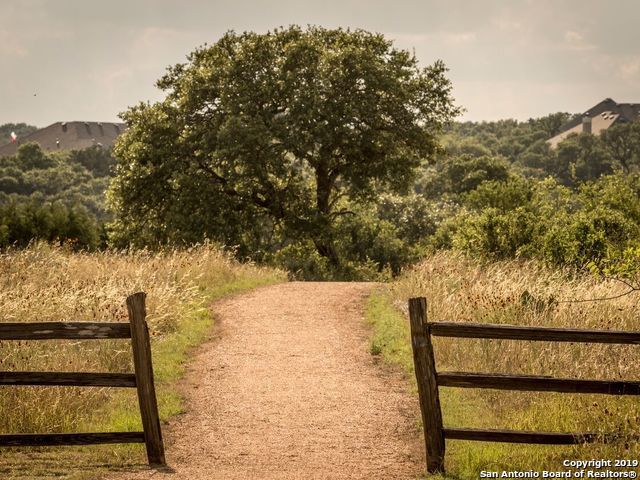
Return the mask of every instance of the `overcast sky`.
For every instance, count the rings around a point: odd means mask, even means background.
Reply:
[[[355,27],[384,33],[402,48],[413,49],[424,66],[440,58],[448,65],[457,103],[467,109],[464,119],[489,120],[504,118],[526,119],[557,111],[580,112],[609,96],[618,102],[640,102],[640,0],[516,0],[416,1],[337,0],[312,1],[174,0],[0,0],[0,123],[25,122],[42,127],[59,120],[115,121],[119,112],[142,100],[159,100],[162,94],[153,85],[168,65],[185,61],[185,55],[203,43],[213,43],[228,29],[262,31],[290,24]]]

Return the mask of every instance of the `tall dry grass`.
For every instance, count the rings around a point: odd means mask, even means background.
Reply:
[[[626,286],[614,280],[604,280],[566,270],[551,270],[535,262],[510,261],[482,264],[454,253],[439,253],[408,271],[390,287],[394,303],[406,312],[406,302],[409,297],[424,296],[428,299],[428,319],[454,321],[596,329],[640,330],[639,294],[631,294],[614,300],[587,302],[577,300],[613,297],[627,290]],[[638,442],[631,439],[640,435],[640,408],[636,398],[546,393],[532,393],[483,390],[443,389],[445,396],[443,406],[445,423],[454,426],[505,428],[554,431],[591,431],[620,433],[622,440],[611,445],[576,447],[534,447],[479,444],[465,446],[465,453],[459,449],[458,461],[466,464],[465,471],[470,475],[487,466],[553,468],[561,467],[560,460],[568,456],[596,458],[639,458]],[[434,338],[438,370],[549,375],[557,377],[600,379],[640,379],[639,350],[634,346]]]
[[[142,251],[129,252],[74,253],[40,243],[30,248],[0,255],[0,322],[65,321],[128,321],[125,298],[135,291],[147,291],[147,310],[157,374],[161,383],[175,378],[181,359],[180,352],[196,340],[191,330],[203,330],[202,324],[210,320],[207,307],[210,300],[223,293],[287,279],[283,273],[249,264],[241,265],[219,249],[211,245],[154,253]],[[137,429],[137,405],[134,392],[127,396],[114,389],[101,388],[19,387],[0,387],[0,433],[85,431],[116,428]],[[126,340],[94,341],[20,341],[0,342],[0,371],[83,371],[132,372],[130,343]],[[121,420],[110,419],[111,409],[118,409]],[[175,401],[162,397],[160,403]]]

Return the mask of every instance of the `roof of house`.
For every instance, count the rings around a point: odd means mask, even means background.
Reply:
[[[26,143],[35,142],[45,151],[78,150],[97,145],[111,147],[119,135],[127,129],[125,123],[71,121],[73,122],[57,122],[23,137],[12,143],[0,146],[0,157],[15,154],[19,146]]]
[[[591,123],[591,133],[598,134],[603,130],[607,129],[616,123],[623,122],[628,122],[640,119],[640,103],[618,103],[610,98],[607,98],[586,111],[581,115],[574,118],[561,127],[561,132],[547,141],[553,148],[572,133],[582,133],[585,119]]]

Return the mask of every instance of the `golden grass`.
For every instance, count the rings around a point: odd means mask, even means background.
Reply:
[[[616,296],[625,290],[625,286],[613,280],[606,281],[568,271],[548,269],[535,262],[510,261],[482,264],[452,253],[439,253],[411,269],[389,287],[389,295],[395,306],[406,312],[406,302],[409,297],[424,296],[428,299],[429,320],[438,320],[620,330],[640,330],[637,295],[630,295],[614,300],[591,302],[570,302],[566,301]],[[615,432],[630,439],[640,434],[640,407],[634,397],[517,392],[442,388],[444,425],[453,426],[506,428],[523,430]],[[637,346],[628,346],[434,338],[438,370],[532,374],[574,378],[607,379],[640,379]],[[623,440],[613,444],[572,447],[523,446],[449,441],[447,463],[451,471],[461,478],[477,478],[482,469],[561,469],[564,458],[638,458],[640,451],[638,441]],[[400,319],[403,331],[408,332],[405,319]]]
[[[204,339],[212,320],[208,308],[210,301],[225,294],[286,280],[284,272],[236,262],[228,255],[212,245],[153,253],[144,251],[128,252],[72,253],[41,243],[28,249],[0,255],[0,322],[60,321],[128,321],[124,299],[132,292],[143,291],[147,292],[147,319],[150,329],[161,417],[165,418],[181,410],[180,399],[173,384],[180,375],[187,350]],[[140,429],[135,391],[104,388],[19,387],[0,387],[0,433],[60,432]],[[81,371],[132,372],[130,344],[128,340],[101,340],[97,341],[22,341],[0,342],[0,371]],[[29,465],[45,464],[42,470],[24,469],[25,449],[0,449],[0,478],[94,478],[93,467],[144,462],[144,448],[140,446],[34,449],[55,458],[62,463],[40,462],[29,453]],[[84,467],[90,472],[74,472],[68,465],[70,451],[84,454],[91,464]]]

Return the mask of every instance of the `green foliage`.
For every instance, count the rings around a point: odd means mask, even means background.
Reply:
[[[583,133],[570,136],[558,145],[552,172],[561,182],[567,185],[572,185],[596,179],[603,175],[612,173],[614,168],[613,161],[609,153],[602,143],[600,138],[591,134]]]
[[[352,206],[369,204],[382,192],[406,192],[420,164],[437,152],[436,134],[459,110],[453,106],[442,61],[421,69],[415,57],[403,50],[396,49],[381,35],[361,30],[289,27],[263,34],[227,32],[215,45],[198,48],[188,56],[189,63],[173,66],[157,85],[168,94],[163,102],[133,106],[123,116],[129,127],[115,148],[119,160],[108,198],[117,218],[111,226],[115,243],[152,244],[156,242],[190,242],[207,237],[237,246],[239,253],[260,259],[288,245],[310,245],[338,272],[354,250],[339,247],[341,230],[351,234],[358,228],[343,221]],[[384,258],[369,241],[368,247],[376,257]],[[357,252],[358,262],[369,253]]]
[[[392,222],[379,218],[374,209],[364,209],[356,210],[357,214],[344,216],[337,222],[336,230],[338,234],[336,244],[337,250],[341,257],[348,259],[356,265],[361,265],[370,270],[374,270],[378,273],[366,275],[369,280],[381,273],[384,278],[386,269],[390,269],[394,273],[398,273],[403,266],[414,261],[409,243],[402,240],[398,229]],[[346,274],[345,278],[358,278],[355,276]]]
[[[103,160],[107,165],[113,162],[109,152],[98,152],[94,149],[55,153],[44,153],[37,144],[26,144],[20,146],[15,156],[0,158],[0,204],[11,199],[18,201],[30,199],[42,201],[58,201],[68,205],[81,204],[101,221],[107,218],[104,206],[104,193],[110,179],[100,173],[106,168],[97,166],[98,162]],[[95,166],[91,166],[91,161],[95,161]],[[84,163],[88,165],[91,169],[85,168]]]
[[[20,139],[25,136],[36,131],[37,127],[23,123],[8,123],[6,124],[0,125],[0,146],[7,144],[11,142],[11,138],[10,136],[12,132],[16,134],[17,138]]]
[[[94,146],[81,150],[73,150],[68,153],[68,162],[72,164],[78,164],[83,167],[95,177],[107,177],[111,175],[115,162],[110,150],[98,146]]]
[[[446,153],[438,158],[434,166],[425,167],[414,190],[429,203],[434,211],[439,207],[447,205],[448,216],[431,215],[426,217],[434,220],[429,229],[421,229],[425,236],[420,243],[428,248],[455,248],[486,259],[521,257],[542,259],[551,264],[581,267],[591,264],[614,271],[616,262],[627,266],[631,264],[622,254],[640,241],[640,184],[637,176],[640,158],[640,121],[618,124],[598,135],[573,134],[552,149],[547,140],[560,132],[571,115],[558,113],[525,122],[510,120],[477,123],[469,122],[452,124],[447,130],[444,141]],[[409,237],[404,229],[402,238],[406,241]]]
[[[310,280],[325,280],[331,277],[331,270],[327,259],[319,255],[311,241],[294,243],[286,246],[277,251],[270,259],[272,263],[286,269],[295,278]]]
[[[464,201],[465,207],[451,220],[441,225],[435,237],[442,245],[466,251],[476,256],[488,258],[536,257],[557,265],[571,265],[582,267],[591,262],[600,262],[617,256],[640,239],[640,178],[635,175],[611,175],[583,185],[575,192],[550,179],[542,182],[534,182],[515,177],[505,181],[485,182],[475,190],[467,194]]]
[[[94,249],[99,245],[100,239],[99,229],[94,218],[81,206],[74,206],[68,207],[61,203],[48,203],[42,204],[33,201],[17,203],[13,201],[6,204],[0,204],[0,248],[5,248],[10,246],[24,247],[31,243],[34,239],[38,239],[66,244],[78,249]]]
[[[113,162],[108,152],[99,149],[54,153],[44,153],[37,144],[25,144],[20,146],[15,156],[0,158],[0,247],[12,246],[24,246],[37,239],[70,243],[79,248],[95,248],[104,243],[104,235],[101,223],[107,219],[103,198],[109,179],[105,174],[108,170],[108,165]]]
[[[428,200],[424,196],[413,193],[405,196],[391,195],[382,195],[378,202],[376,215],[381,220],[392,224],[395,228],[397,237],[412,246],[422,242],[428,237],[434,234],[439,223],[451,213],[446,204]]]
[[[600,138],[603,145],[613,160],[622,167],[625,172],[637,171],[640,167],[640,122],[636,121],[634,122],[617,124],[606,130],[600,134]]]
[[[425,194],[432,198],[437,194],[448,193],[459,194],[468,192],[478,187],[481,183],[491,180],[505,180],[509,173],[509,164],[501,158],[497,157],[463,155],[459,157],[447,157],[436,166],[436,174],[420,187]]]
[[[505,158],[515,171],[523,176],[541,179],[551,175],[565,185],[576,187],[582,183],[595,180],[601,176],[610,174],[621,169],[627,172],[636,171],[640,165],[640,122],[634,122],[617,124],[599,135],[583,134],[571,135],[559,144],[555,150],[546,141],[559,133],[562,127],[572,116],[562,113],[556,113],[537,119],[531,119],[525,122],[510,120],[477,123],[469,122],[452,124],[447,132],[445,144],[450,155],[455,156],[467,155]]]
[[[555,113],[547,116],[522,122],[514,120],[502,120],[490,122],[464,122],[452,124],[448,130],[448,149],[454,154],[460,154],[458,145],[467,145],[472,142],[485,151],[481,155],[500,156],[505,158],[511,163],[517,163],[522,155],[541,141],[544,141],[559,133],[560,129],[572,116],[566,113]]]
[[[0,244],[24,244],[28,236],[65,237],[48,217],[63,218],[60,208],[89,215],[96,234],[80,242],[90,246],[105,240],[106,232],[99,224],[111,220],[103,208],[103,194],[113,173],[107,200],[115,217],[107,229],[112,246],[131,246],[190,245],[209,239],[226,246],[241,258],[285,266],[295,278],[311,279],[385,279],[435,249],[458,249],[480,258],[538,258],[555,265],[589,266],[599,272],[636,272],[632,253],[640,241],[640,122],[620,123],[598,135],[573,134],[553,149],[546,140],[559,133],[572,116],[562,112],[523,122],[512,120],[448,123],[456,113],[442,62],[421,70],[410,53],[396,49],[383,36],[358,30],[291,27],[263,34],[227,32],[216,44],[195,49],[185,63],[170,68],[157,84],[167,95],[160,103],[135,105],[122,115],[129,126],[116,148],[117,160],[100,148],[46,155],[35,145],[23,145],[14,157],[0,159],[0,206],[15,209],[0,226]],[[14,219],[38,207],[45,209],[23,221]]]
[[[631,285],[634,290],[640,290],[640,243],[636,242],[635,244],[628,247],[621,252],[617,252],[617,255],[611,255],[607,258],[598,262],[595,261],[589,262],[588,267],[591,272],[595,274],[600,275],[633,281],[636,285]]]
[[[549,224],[549,229],[542,238],[542,245],[541,252],[544,258],[552,263],[559,264],[571,264],[581,267],[585,266],[591,261],[601,261],[625,246],[630,239],[637,238],[640,233],[640,227],[625,217],[621,212],[601,207],[593,210],[583,210],[574,215],[563,214]]]
[[[514,176],[507,179],[499,181],[495,180],[487,181],[481,184],[475,189],[469,192],[464,196],[463,203],[472,210],[481,210],[485,208],[494,208],[502,212],[512,210],[524,206],[532,200],[533,194],[533,186],[532,182],[518,176]]]
[[[555,153],[551,148],[546,139],[540,139],[532,144],[519,156],[517,161],[514,165],[514,169],[524,176],[536,178],[543,178],[549,175],[554,176],[557,169],[556,164]]]
[[[487,207],[476,213],[462,213],[457,217],[458,227],[452,242],[454,248],[464,250],[474,255],[495,258],[505,258],[518,256],[524,247],[529,246],[535,239],[536,218],[534,213],[521,206],[509,211],[503,212],[494,207]]]
[[[22,145],[19,147],[15,157],[15,163],[23,170],[28,171],[26,170],[47,169],[53,167],[55,164],[55,160],[43,152],[38,144],[34,143],[28,143]]]

